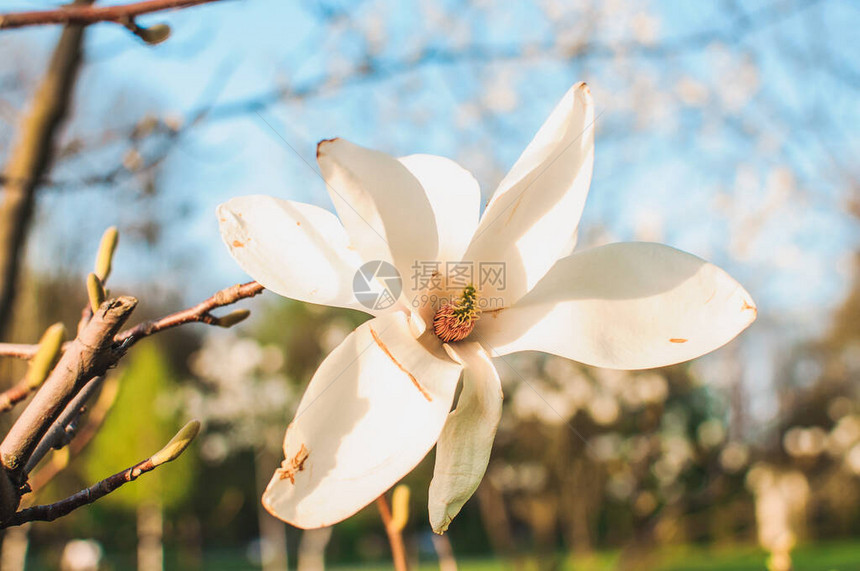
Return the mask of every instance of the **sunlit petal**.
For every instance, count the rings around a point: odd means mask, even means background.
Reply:
[[[426,454],[437,440],[450,410],[461,367],[446,356],[431,353],[411,336],[405,313],[393,312],[364,323],[345,339],[324,361],[310,382],[293,421],[287,429],[284,443],[285,461],[268,485],[263,497],[264,506],[274,515],[298,527],[311,528],[330,525],[348,517],[379,496],[413,468]]]
[[[697,257],[663,245],[650,243],[618,243],[583,251],[561,259],[535,288],[512,307],[496,312],[485,312],[476,329],[476,337],[491,348],[494,355],[526,350],[544,351],[596,366],[621,369],[644,369],[686,361],[712,351],[731,340],[756,318],[756,308],[749,294],[723,270]]]
[[[439,246],[436,259],[443,261],[460,261],[477,226],[480,212],[480,186],[472,174],[454,161],[444,157],[432,155],[417,154],[399,158],[400,162],[416,177],[423,187],[432,206],[439,238]]]
[[[571,88],[560,102],[501,184],[485,210],[474,238],[464,258],[477,262],[505,263],[506,267],[506,282],[502,288],[489,284],[480,284],[485,297],[498,296],[504,299],[504,305],[511,305],[535,285],[557,260],[571,252],[575,244],[578,224],[591,180],[594,152],[594,108],[589,89],[583,82]]]
[[[404,281],[408,280],[415,261],[434,260],[439,242],[433,208],[420,183],[400,161],[382,152],[364,148],[342,139],[333,139],[320,142],[317,151],[317,160],[338,214],[352,242],[365,261],[384,260],[394,264]]]
[[[218,207],[217,212],[222,239],[241,268],[268,289],[285,297],[313,303],[358,309],[364,311],[369,311],[357,302],[352,289],[353,277],[361,262],[359,255],[351,246],[345,231],[335,215],[317,206],[257,195],[234,198]]]

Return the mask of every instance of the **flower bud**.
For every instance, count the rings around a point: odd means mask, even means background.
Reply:
[[[150,458],[155,466],[157,466],[176,459],[188,446],[192,442],[199,432],[201,424],[198,420],[192,420],[185,425],[164,447]]]
[[[91,309],[94,314],[97,312],[101,304],[105,301],[106,295],[102,282],[96,274],[90,273],[87,278],[87,291]]]
[[[112,260],[118,241],[118,231],[116,227],[112,226],[105,230],[101,240],[96,260],[94,273],[103,284],[106,281],[111,271]]]
[[[32,389],[39,387],[44,381],[59,359],[66,336],[66,331],[63,323],[56,323],[47,329],[40,340],[39,347],[34,357],[30,360],[29,367],[26,377],[28,386]]]
[[[392,496],[392,518],[390,524],[391,528],[399,532],[406,526],[409,515],[409,508],[410,490],[407,485],[401,484],[394,489]]]
[[[239,309],[220,317],[216,318],[215,324],[221,327],[228,328],[245,320],[250,314],[250,310],[246,309]]]
[[[145,28],[137,26],[134,33],[149,45],[156,45],[168,39],[171,33],[170,27],[167,24],[161,23]]]

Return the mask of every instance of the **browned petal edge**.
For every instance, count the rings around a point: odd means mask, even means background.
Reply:
[[[398,362],[371,326],[370,331],[375,342],[391,360],[395,365],[408,375],[412,382],[428,402],[432,402],[432,397],[420,384],[417,380],[402,364]]]
[[[333,137],[335,138],[325,139],[321,140],[317,145],[316,155],[317,159],[319,159],[322,151],[321,150],[322,146],[336,141],[340,138],[336,137]]]
[[[304,465],[309,455],[309,451],[303,443],[299,450],[293,458],[283,460],[280,467],[275,471],[281,480],[285,479],[289,479],[291,484],[295,484],[295,475],[304,469]]]

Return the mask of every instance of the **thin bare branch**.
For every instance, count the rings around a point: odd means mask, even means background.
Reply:
[[[210,313],[213,309],[232,304],[242,299],[253,297],[261,293],[265,288],[255,281],[253,281],[223,289],[204,301],[192,307],[155,320],[144,322],[117,335],[116,342],[128,347],[145,337],[187,323],[200,322],[212,325],[230,326],[232,320],[222,321],[222,318],[216,317]]]
[[[41,440],[28,460],[24,472],[29,474],[48,452],[54,448],[58,449],[69,443],[74,434],[72,428],[82,413],[88,401],[101,387],[104,381],[104,376],[97,376],[90,380],[75,396],[69,403]]]
[[[118,333],[138,302],[132,297],[122,297],[104,302],[89,321],[82,320],[83,325],[76,339],[64,347],[64,353],[39,391],[15,423],[0,445],[0,458],[4,468],[0,482],[0,521],[8,522],[19,504],[21,495],[27,491],[27,475],[51,448],[64,446],[70,440],[69,427],[78,418],[85,403],[97,389],[100,380],[96,378],[115,365],[131,345],[148,336],[187,323],[198,322],[229,327],[247,317],[248,310],[238,310],[221,317],[212,316],[212,310],[261,293],[264,288],[255,281],[224,289],[195,306],[159,319],[142,323],[121,333]],[[8,352],[19,356],[33,355],[38,345],[7,347]],[[12,394],[11,398],[19,398],[21,394]]]
[[[33,521],[52,521],[60,517],[67,515],[76,509],[92,503],[112,492],[127,483],[135,480],[143,474],[152,470],[159,466],[176,458],[183,452],[198,433],[200,422],[192,421],[185,426],[164,448],[149,458],[127,469],[117,473],[75,494],[53,504],[41,505],[21,510],[0,524],[3,528],[22,524]]]
[[[33,390],[27,378],[24,378],[12,387],[0,393],[0,412],[6,412],[12,409],[17,403],[26,399]]]
[[[10,13],[0,15],[0,30],[39,25],[62,24],[69,24],[88,25],[100,22],[111,22],[125,25],[136,17],[145,14],[161,11],[185,8],[216,1],[217,0],[148,0],[130,4],[100,7],[84,6],[69,6],[56,9],[24,12]]]
[[[69,443],[66,454],[54,454],[49,462],[44,464],[28,475],[28,482],[30,489],[30,495],[25,497],[21,504],[26,504],[29,496],[31,506],[33,497],[43,488],[77,456],[89,443],[97,433],[117,398],[119,380],[115,377],[110,377],[104,382],[98,398],[91,407],[85,423],[81,428],[75,431],[74,439]]]
[[[337,77],[326,76],[302,85],[288,85],[260,92],[238,100],[204,104],[193,109],[180,128],[173,128],[159,123],[157,128],[148,128],[144,137],[165,135],[166,139],[160,147],[150,154],[141,167],[132,171],[121,165],[73,179],[42,179],[39,184],[53,189],[88,188],[95,186],[110,186],[161,165],[181,137],[204,121],[215,122],[252,114],[289,101],[301,101],[330,94],[343,89],[411,74],[424,67],[471,63],[475,64],[508,61],[525,61],[553,59],[561,61],[604,59],[617,57],[651,59],[666,58],[701,50],[715,43],[736,44],[746,38],[811,9],[822,0],[789,1],[772,4],[742,17],[735,17],[727,24],[715,25],[655,44],[644,44],[636,40],[611,42],[589,41],[569,45],[543,41],[519,44],[493,45],[474,44],[456,48],[428,47],[417,53],[391,58],[369,55],[357,62],[351,71]],[[131,138],[139,138],[140,120],[132,124],[104,132],[91,141],[76,144],[75,148],[88,148]],[[0,183],[10,180],[0,173]]]
[[[35,356],[39,348],[39,344],[2,343],[0,343],[0,357],[5,357],[16,358],[24,360],[30,360]],[[69,341],[62,344],[62,350],[65,351],[73,342]]]
[[[38,344],[0,343],[0,357],[9,357],[27,360],[31,359],[36,353],[38,349]]]
[[[261,293],[265,288],[256,282],[250,282],[223,289],[204,301],[192,307],[164,317],[139,324],[118,334],[114,340],[118,343],[124,343],[126,347],[149,335],[187,323],[201,322],[212,325],[227,326],[234,324],[233,319],[225,319],[229,316],[217,317],[210,314],[212,310],[234,303],[242,299],[253,297]],[[0,357],[9,357],[27,360],[32,358],[38,350],[38,344],[0,343]],[[85,325],[92,314],[87,306],[83,312],[82,324]],[[63,347],[64,352],[68,349],[72,342],[66,342]]]
[[[11,410],[15,404],[23,400],[41,385],[54,367],[63,351],[63,343],[66,335],[65,328],[62,323],[56,323],[47,329],[43,335],[29,364],[28,371],[22,380],[12,387],[0,394],[0,412],[5,412]]]
[[[401,531],[393,523],[392,513],[385,495],[385,493],[377,498],[376,502],[384,525],[386,529],[392,553],[393,560],[396,571],[408,571],[408,566],[406,556],[405,548]]]

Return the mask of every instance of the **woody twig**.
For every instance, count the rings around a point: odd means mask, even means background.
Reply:
[[[248,310],[236,310],[223,316],[212,315],[213,310],[261,293],[264,288],[255,281],[223,289],[196,306],[120,331],[138,303],[134,297],[124,296],[109,299],[105,286],[117,240],[116,229],[109,229],[103,237],[94,272],[87,279],[88,305],[82,314],[76,339],[64,344],[63,329],[59,324],[51,327],[38,345],[17,345],[3,354],[30,359],[29,371],[24,379],[0,396],[0,411],[10,408],[36,390],[35,394],[0,444],[0,528],[30,521],[48,521],[95,500],[157,465],[144,462],[117,474],[82,492],[55,504],[18,510],[22,497],[30,491],[29,474],[51,449],[62,449],[75,436],[73,428],[89,400],[97,393],[107,371],[114,367],[130,348],[141,339],[184,324],[197,322],[226,327],[234,325],[249,316]]]
[[[52,521],[60,517],[67,515],[78,508],[92,503],[112,492],[123,485],[136,479],[143,474],[177,458],[187,447],[196,436],[199,431],[200,425],[199,421],[191,421],[182,428],[165,447],[149,458],[127,469],[117,473],[73,495],[52,504],[42,505],[27,508],[16,513],[10,518],[0,523],[3,528],[22,524],[33,521]]]

